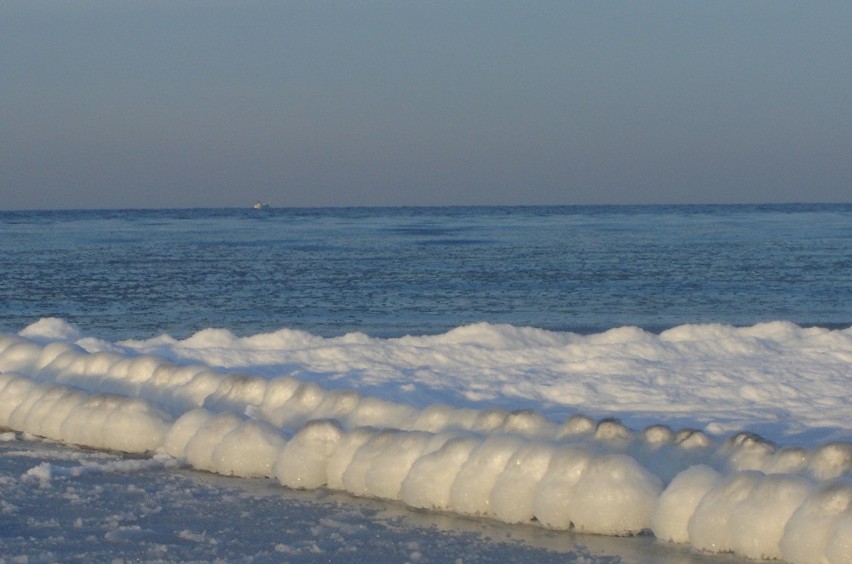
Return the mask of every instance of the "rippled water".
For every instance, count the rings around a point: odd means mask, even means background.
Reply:
[[[0,330],[15,331],[44,316],[58,316],[107,338],[143,337],[165,332],[181,338],[205,327],[225,327],[244,335],[291,326],[327,336],[359,330],[374,336],[439,333],[463,324],[483,321],[587,333],[630,324],[656,331],[681,324],[717,322],[740,325],[781,318],[802,325],[845,327],[852,321],[852,205],[785,205],[781,206],[686,206],[413,208],[168,210],[0,212]]]

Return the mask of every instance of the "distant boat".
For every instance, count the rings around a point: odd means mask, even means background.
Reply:
[[[270,205],[268,202],[260,201],[256,201],[253,206],[254,209],[259,210],[265,210],[270,209]]]

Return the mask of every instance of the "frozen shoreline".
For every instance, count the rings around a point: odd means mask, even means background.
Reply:
[[[852,529],[852,444],[833,438],[847,436],[852,422],[845,398],[852,347],[852,332],[801,328],[783,322],[738,329],[721,326],[681,326],[657,336],[629,327],[587,337],[481,323],[438,336],[382,340],[356,334],[329,340],[290,330],[240,339],[223,330],[205,330],[181,342],[165,336],[138,342],[109,343],[82,335],[60,320],[45,319],[23,330],[20,336],[0,335],[0,426],[74,444],[125,452],[157,452],[163,460],[188,462],[194,468],[243,477],[273,477],[286,486],[311,489],[325,487],[367,497],[401,501],[410,506],[492,518],[510,523],[536,522],[548,528],[622,536],[652,530],[656,535],[701,549],[806,562],[815,556],[843,563]],[[607,405],[610,413],[633,413],[634,422],[657,412],[658,422],[641,430],[611,419],[575,416],[559,422],[544,415],[585,405]],[[766,425],[777,437],[803,438],[826,426],[832,439],[779,447],[752,434],[726,432],[748,422]],[[50,479],[49,467],[33,467],[28,480]],[[670,421],[699,423],[672,429]],[[519,404],[541,409],[506,410]]]
[[[302,491],[282,488],[271,480],[228,478],[184,468],[155,468],[117,453],[70,449],[61,445],[7,434],[0,444],[0,491],[4,502],[0,514],[5,524],[0,533],[1,557],[9,561],[26,556],[29,561],[109,561],[113,559],[177,561],[225,559],[229,561],[367,561],[454,562],[509,562],[513,561],[614,563],[620,561],[689,564],[723,564],[742,561],[734,556],[699,553],[681,545],[662,543],[651,537],[612,537],[551,531],[528,525],[513,525],[434,512],[414,511],[398,503],[355,497],[327,490]],[[55,474],[44,481],[25,477],[30,470],[48,463]]]

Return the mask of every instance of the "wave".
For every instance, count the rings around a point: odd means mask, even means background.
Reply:
[[[845,561],[852,530],[852,447],[846,439],[852,424],[846,394],[852,357],[852,330],[805,328],[781,321],[744,328],[716,325],[683,325],[656,335],[628,326],[589,336],[491,324],[468,325],[437,336],[376,339],[356,333],[330,339],[288,329],[243,338],[223,329],[206,329],[182,341],[165,335],[146,340],[110,342],[87,336],[60,319],[44,319],[13,335],[0,335],[0,427],[91,448],[171,456],[202,470],[233,476],[274,478],[288,488],[333,488],[361,496],[399,500],[411,506],[597,534],[628,535],[651,530],[658,538],[755,558],[783,558],[793,561]],[[773,441],[753,433],[756,424],[776,434]],[[804,443],[779,446],[777,438],[808,438]]]

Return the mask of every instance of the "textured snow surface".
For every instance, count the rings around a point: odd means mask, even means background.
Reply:
[[[82,335],[61,320],[45,319],[14,335],[0,335],[0,428],[92,448],[143,455],[136,464],[184,464],[221,475],[273,479],[290,488],[339,490],[361,497],[391,500],[413,507],[600,535],[630,535],[652,532],[658,539],[688,544],[701,551],[730,552],[749,558],[781,558],[796,562],[849,562],[852,554],[852,413],[848,400],[852,354],[852,330],[805,329],[782,321],[742,329],[724,326],[681,326],[657,335],[628,327],[588,336],[486,324],[464,327],[438,336],[373,339],[357,333],[330,340],[291,330],[242,338],[223,330],[207,329],[181,342],[164,335],[150,340],[111,343]],[[49,485],[57,470],[51,464],[32,466],[21,479]],[[145,534],[130,526],[109,531],[118,540]]]

